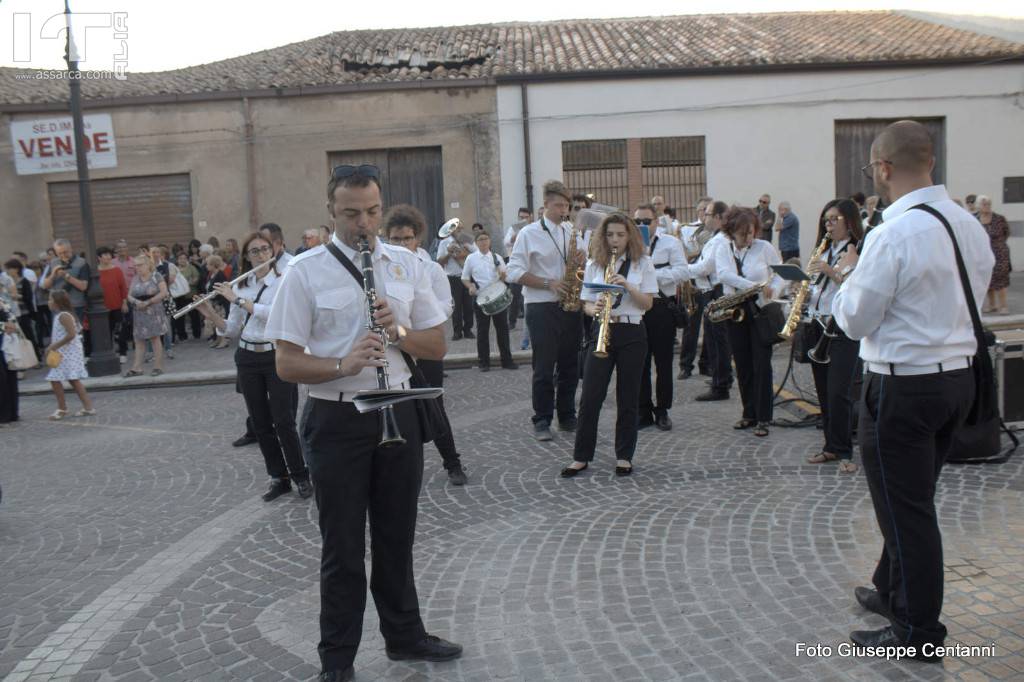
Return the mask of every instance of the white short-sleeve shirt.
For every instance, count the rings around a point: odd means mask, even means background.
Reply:
[[[357,341],[368,334],[368,307],[363,287],[324,246],[317,246],[291,259],[271,308],[265,331],[265,338],[276,341],[287,341],[302,347],[316,357],[341,358],[347,355]],[[417,255],[403,248],[385,244],[377,239],[372,254],[375,285],[378,293],[386,296],[397,323],[413,330],[429,329],[444,323],[446,316],[433,291],[429,275]],[[377,388],[376,368],[366,367],[357,375],[309,386],[310,397],[337,401],[341,393]],[[399,350],[390,345],[386,353],[391,385],[396,386],[409,379],[410,374]],[[332,236],[333,243],[361,270],[360,254]]]
[[[658,285],[652,259],[645,255],[639,261],[631,263],[629,271],[626,276],[626,280],[640,289],[641,293],[658,294]],[[622,295],[621,301],[611,314],[617,316],[642,316],[645,311],[640,308],[630,294],[627,292]],[[605,268],[592,259],[588,259],[584,275],[584,282],[592,282],[605,283]],[[597,301],[600,293],[583,286],[579,299],[589,301]],[[615,265],[615,271],[618,272],[624,261],[625,256],[618,256]]]

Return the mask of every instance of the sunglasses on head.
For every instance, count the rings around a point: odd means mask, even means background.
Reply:
[[[374,165],[368,164],[364,164],[356,166],[347,164],[335,166],[332,171],[332,179],[339,180],[355,175],[362,175],[379,181],[380,177],[380,169]]]

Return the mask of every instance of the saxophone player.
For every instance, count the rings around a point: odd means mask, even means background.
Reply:
[[[772,244],[756,237],[762,228],[752,208],[734,207],[725,212],[721,229],[729,243],[715,252],[717,273],[727,295],[771,281],[761,294],[762,302],[773,297],[773,291],[781,286],[782,280],[773,274],[769,266],[781,262],[779,254]],[[754,428],[753,434],[760,437],[767,436],[773,408],[772,359],[772,345],[762,343],[758,337],[751,303],[741,320],[718,323],[728,325],[729,342],[735,364],[743,408],[742,418],[733,426],[739,430]]]
[[[823,450],[807,459],[809,463],[820,464],[837,461],[841,473],[853,473],[858,470],[852,459],[853,453],[854,379],[861,373],[858,358],[860,343],[850,338],[835,324],[830,326],[832,305],[842,280],[837,264],[847,250],[855,250],[863,235],[861,219],[856,203],[849,199],[833,200],[826,205],[819,228],[818,241],[828,235],[832,244],[821,258],[809,264],[808,273],[814,278],[809,300],[808,310],[812,320],[803,346],[809,349],[815,347],[826,329],[835,334],[828,343],[828,362],[812,362],[812,371],[821,410],[825,440]]]
[[[573,462],[560,473],[562,477],[574,477],[589,466],[596,447],[599,415],[613,371],[616,371],[616,400],[617,414],[615,431],[616,475],[625,476],[632,474],[632,461],[637,439],[640,374],[647,352],[646,329],[642,322],[644,312],[650,310],[658,287],[652,260],[646,254],[641,233],[634,222],[623,214],[610,214],[594,231],[591,257],[587,263],[583,281],[616,284],[625,287],[625,292],[611,300],[612,310],[604,311],[605,296],[585,289],[581,293],[585,314],[595,317],[588,340],[578,427],[575,438]],[[600,327],[598,320],[603,312],[608,312],[608,340],[603,357],[594,354]]]
[[[561,181],[551,180],[544,184],[544,204],[540,219],[522,228],[517,237],[508,266],[507,280],[523,285],[527,327],[533,348],[533,369],[532,392],[534,437],[540,441],[552,440],[551,425],[557,411],[559,429],[568,432],[575,431],[577,424],[575,395],[579,377],[578,354],[582,331],[580,311],[565,311],[560,304],[571,288],[569,277],[585,265],[585,253],[570,223],[562,224],[569,212],[573,195]]]

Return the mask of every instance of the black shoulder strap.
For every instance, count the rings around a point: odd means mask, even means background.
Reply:
[[[349,258],[330,240],[326,245],[327,250],[337,259],[356,280],[359,283],[360,287],[364,287],[364,278],[361,272]]]
[[[624,260],[617,273],[626,279],[630,270],[631,263],[631,259],[627,257]],[[619,307],[621,303],[624,293],[617,293],[615,302],[612,307],[614,309]]]
[[[351,260],[331,241],[325,245],[328,250],[346,269],[356,279],[362,288],[365,283],[363,275]],[[403,358],[412,376],[412,381],[420,387],[425,387],[428,385],[419,367],[410,355],[403,351],[400,351]]]
[[[269,285],[264,281],[263,285],[262,285],[253,301],[253,305],[259,303],[261,297]],[[250,311],[247,315],[242,325],[242,331],[250,320],[254,313]]]
[[[986,347],[984,331],[964,262],[956,237],[947,219],[936,209],[926,204],[922,203],[911,208],[924,211],[930,214],[941,222],[945,228],[952,242],[959,272],[961,282],[971,316],[979,352]]]

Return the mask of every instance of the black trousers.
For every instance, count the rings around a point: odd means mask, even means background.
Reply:
[[[116,346],[118,355],[123,356],[127,355],[128,349],[128,328],[125,318],[125,314],[120,310],[108,310],[108,322],[110,337],[112,341]]]
[[[874,586],[887,601],[894,615],[892,622],[893,630],[906,644],[920,646],[927,642],[940,644],[946,635],[946,628],[939,620],[943,597],[943,565],[941,536],[934,503],[936,485],[941,469],[950,450],[954,433],[962,424],[973,402],[975,391],[972,371],[966,369],[920,376],[886,376],[870,373],[864,376],[863,403],[858,431],[864,468],[877,520],[884,539],[882,554],[873,577]]]
[[[676,331],[674,318],[667,304],[671,300],[656,296],[652,307],[643,316],[643,324],[646,330],[647,346],[640,382],[640,416],[646,417],[665,415],[672,405],[674,380],[673,343]],[[651,377],[652,363],[657,373],[655,389],[653,398]]]
[[[698,292],[696,296],[697,306],[695,313],[689,317],[687,324],[683,331],[679,365],[681,370],[693,371],[697,353],[697,348],[704,311],[711,295]],[[699,365],[702,370],[707,366],[708,362],[707,356],[708,340],[706,336],[701,351]]]
[[[521,284],[509,284],[513,294],[513,299],[508,311],[509,324],[510,328],[514,328],[518,319],[524,317],[522,286]]]
[[[0,350],[0,423],[7,423],[19,420],[19,406],[18,375],[17,371],[9,370],[4,354]],[[0,331],[0,345],[5,335]]]
[[[41,308],[39,306],[34,314],[35,332],[35,337],[38,341],[41,348],[45,347],[47,340],[50,336],[52,328],[52,313],[44,303]]]
[[[576,416],[575,394],[579,375],[578,361],[582,330],[580,319],[581,312],[564,312],[556,301],[526,304],[526,321],[533,349],[532,358],[532,398],[534,414],[532,422],[550,424],[556,409],[560,422]]]
[[[279,379],[276,371],[274,351],[258,353],[238,348],[235,355],[239,387],[243,396],[261,452],[264,458],[268,475],[272,478],[290,478],[294,480],[306,480],[308,475],[299,440],[295,422],[296,401],[297,397],[296,385]]]
[[[454,334],[458,336],[472,332],[473,322],[473,300],[468,290],[462,283],[461,277],[448,275],[448,279],[454,304],[452,318]]]
[[[365,547],[366,522],[369,516],[372,562],[370,588],[380,619],[380,628],[388,647],[405,647],[425,636],[414,580],[412,552],[423,468],[423,450],[416,411],[412,401],[394,405],[398,425],[407,442],[399,447],[379,448],[381,419],[376,411],[360,415],[352,404],[311,398],[305,403],[302,431],[316,498],[322,542],[320,640],[318,648],[323,670],[342,670],[353,664],[361,637],[366,600]]]
[[[575,436],[574,461],[589,462],[593,460],[596,447],[599,416],[607,391],[613,370],[616,374],[616,407],[615,446],[616,458],[632,461],[637,440],[640,386],[640,371],[647,353],[646,328],[641,324],[611,324],[607,358],[598,358],[592,354],[597,340],[592,336],[588,343],[579,414],[579,421]]]
[[[490,327],[493,320],[500,357],[500,361],[503,366],[511,364],[512,360],[510,348],[508,320],[507,316],[508,310],[504,310],[492,316],[486,315],[474,300],[473,307],[477,325],[477,349],[479,365],[483,367],[490,367]]]
[[[448,470],[461,465],[460,456],[457,452],[454,441],[453,430],[449,422],[442,395],[441,400],[442,413],[448,426],[448,431],[444,436],[436,438],[433,442],[442,458],[444,468]],[[444,361],[417,359],[417,363],[427,382],[431,387],[443,387],[444,369]]]
[[[821,411],[825,442],[824,451],[836,455],[841,459],[852,459],[852,439],[854,420],[854,381],[862,369],[858,357],[860,344],[840,332],[839,336],[832,339],[829,350],[830,362],[826,364],[811,363],[815,385]],[[820,324],[814,323],[807,338],[809,349],[822,337],[823,329]]]
[[[184,341],[188,338],[186,326],[186,315],[179,318],[171,320],[173,333],[175,338]],[[178,309],[186,307],[191,301],[191,293],[175,298],[174,301]],[[192,327],[194,332],[197,326],[193,320]],[[188,315],[199,314],[194,309]],[[199,335],[194,334],[197,339]]]
[[[707,348],[712,374],[712,388],[716,390],[727,391],[733,386],[733,374],[731,362],[729,322],[713,323],[705,317],[704,322],[704,343]],[[708,297],[708,302],[722,296],[722,288],[719,284]]]
[[[763,344],[757,339],[756,332],[749,313],[740,323],[731,321],[719,323],[712,326],[727,326],[731,351],[735,361],[737,378],[740,390],[744,419],[752,419],[758,422],[771,422],[773,409],[772,346]]]

